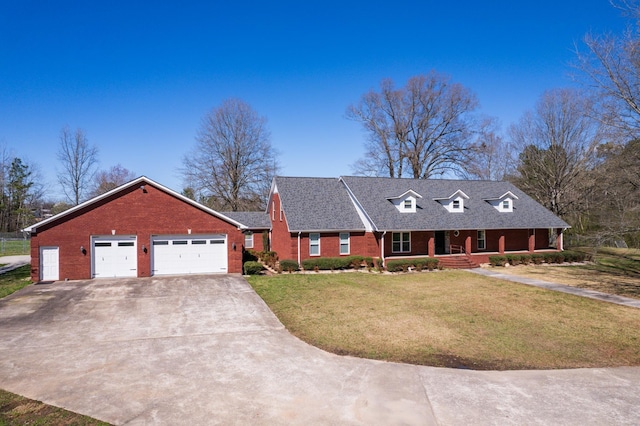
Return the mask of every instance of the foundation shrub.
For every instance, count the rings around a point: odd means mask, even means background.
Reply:
[[[533,253],[535,254],[531,254],[530,257],[532,263],[538,265],[543,263],[544,261],[544,255],[539,253]]]
[[[243,264],[248,261],[254,261],[254,262],[259,260],[259,258],[254,250],[248,249],[243,252]]]
[[[436,269],[438,265],[438,259],[432,258],[418,258],[414,259],[405,259],[391,260],[387,262],[387,270],[390,272],[408,271],[410,268],[414,268],[419,271],[426,269],[430,271]]]
[[[248,261],[244,263],[244,274],[247,275],[258,275],[263,269],[263,265],[259,262],[252,261]]]
[[[504,256],[509,264],[512,266],[516,266],[520,264],[521,262],[521,260],[520,255],[516,254],[509,254]]]
[[[289,272],[290,273],[299,270],[299,266],[297,261],[289,259],[284,259],[279,262],[280,269],[285,272]]]
[[[506,256],[498,255],[492,255],[494,256],[489,256],[489,263],[493,266],[505,266],[508,260]]]
[[[320,257],[318,258],[307,259],[302,262],[303,269],[308,270],[333,270],[346,269],[351,265],[347,257],[339,258],[341,257]]]

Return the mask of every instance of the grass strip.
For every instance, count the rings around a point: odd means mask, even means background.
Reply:
[[[0,275],[0,298],[5,297],[23,288],[31,283],[30,274],[30,265],[26,265]]]
[[[17,425],[49,425],[58,426],[109,425],[109,424],[89,417],[78,414],[34,400],[32,400],[0,389],[0,425]]]

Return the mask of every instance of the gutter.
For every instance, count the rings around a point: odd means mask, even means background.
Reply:
[[[383,267],[384,267],[385,263],[385,256],[384,252],[385,242],[385,236],[387,232],[388,231],[383,231],[381,239],[381,253],[382,265],[379,265]]]

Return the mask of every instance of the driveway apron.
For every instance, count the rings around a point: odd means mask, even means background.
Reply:
[[[338,356],[319,350],[291,336],[242,277],[227,275],[98,280],[32,285],[0,301],[0,388],[116,424],[405,424],[409,425],[504,424],[640,424],[640,368],[538,371],[480,372],[415,366]]]

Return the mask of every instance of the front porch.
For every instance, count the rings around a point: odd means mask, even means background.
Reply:
[[[553,230],[543,229],[507,229],[505,230],[469,230],[394,232],[388,240],[383,237],[384,260],[399,259],[407,259],[423,257],[435,257],[439,259],[441,264],[448,268],[471,268],[489,262],[489,257],[495,255],[518,254],[529,254],[562,250],[562,229]]]

